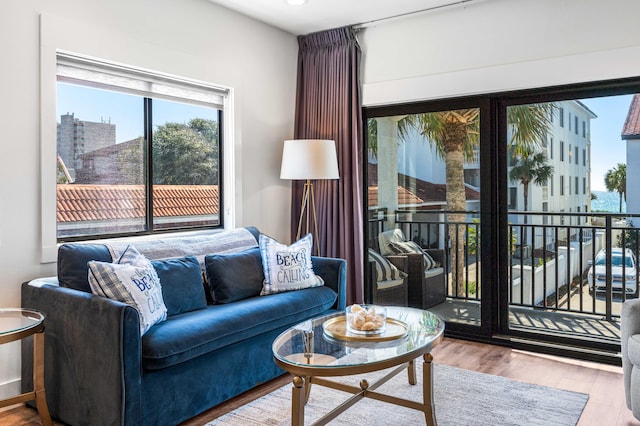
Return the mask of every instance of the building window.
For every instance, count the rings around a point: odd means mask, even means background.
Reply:
[[[586,166],[586,149],[583,149],[582,152],[583,156],[582,154],[583,162],[583,166]]]
[[[561,175],[560,178],[560,195],[563,196],[564,194],[564,176]]]
[[[59,119],[57,137],[57,237],[59,241],[151,233],[158,231],[222,227],[221,205],[222,125],[223,105],[227,90],[201,83],[65,54],[59,54],[57,74],[57,106]]]
[[[576,135],[579,134],[578,125],[578,118],[576,115],[574,118],[574,130]]]
[[[560,127],[564,127],[564,111],[563,107],[560,107],[559,110],[559,123]]]
[[[573,130],[572,129],[572,126],[571,113],[568,113],[568,121],[569,131]]]
[[[552,177],[550,180],[550,195],[553,196],[554,194],[554,180]]]
[[[582,121],[582,137],[585,138],[586,138],[586,122],[584,121]]]
[[[564,141],[560,141],[560,161],[564,161]]]
[[[568,193],[566,194],[571,195],[572,191],[572,181],[570,177],[569,176],[568,183]]]
[[[578,164],[579,162],[579,149],[576,145],[574,149],[575,157],[575,164]]]
[[[583,177],[583,189],[582,193],[585,194],[586,194],[586,177]]]
[[[549,155],[550,159],[553,159],[553,139],[551,136],[549,139]]]
[[[574,186],[575,194],[577,195],[579,192],[579,177],[576,176],[575,179]]]

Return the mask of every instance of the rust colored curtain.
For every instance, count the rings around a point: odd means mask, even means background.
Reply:
[[[299,46],[295,120],[295,139],[335,139],[340,176],[339,180],[318,180],[313,182],[318,220],[319,241],[313,241],[318,245],[320,256],[344,258],[347,262],[347,303],[363,303],[363,176],[362,161],[363,156],[362,125],[359,73],[361,52],[352,27],[345,27],[298,37]],[[296,236],[303,186],[303,181],[293,181],[292,202],[292,237]]]

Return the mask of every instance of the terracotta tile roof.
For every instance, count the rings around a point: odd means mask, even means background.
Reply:
[[[425,202],[410,191],[398,185],[398,201],[399,205],[420,204]],[[368,186],[368,205],[372,207],[378,205],[378,186]]]
[[[57,184],[57,223],[86,221],[142,218],[145,213],[145,200],[144,187],[140,185],[97,185],[75,184]],[[156,185],[153,190],[154,202],[154,217],[164,217],[211,215],[219,213],[219,191],[217,185]]]
[[[635,139],[640,138],[640,95],[636,94],[633,97],[629,107],[628,113],[622,130],[621,137],[623,140],[630,139]]]
[[[400,205],[407,204],[412,204],[437,203],[446,204],[446,184],[438,184],[410,177],[399,173],[398,178],[399,183],[398,190],[398,202]],[[378,201],[377,194],[378,185],[377,166],[372,163],[368,163],[368,170],[367,170],[369,186],[368,193],[368,204],[370,207],[377,206]],[[481,196],[479,192],[467,186],[465,189],[467,200],[479,200]]]

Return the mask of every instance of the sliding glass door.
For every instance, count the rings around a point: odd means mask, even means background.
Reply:
[[[448,105],[412,106],[368,111],[366,125],[368,133],[367,167],[368,223],[368,246],[384,256],[403,255],[386,236],[394,230],[395,238],[411,242],[414,249],[423,251],[428,259],[418,266],[412,265],[407,266],[409,290],[408,305],[428,309],[439,314],[454,328],[478,329],[482,324],[482,309],[483,295],[481,259],[481,160],[482,154],[481,128],[483,109],[479,102],[456,103],[452,109]]]

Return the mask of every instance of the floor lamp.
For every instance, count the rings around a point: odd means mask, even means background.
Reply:
[[[303,222],[305,223],[304,234],[312,233],[315,245],[318,248],[318,230],[313,185],[310,180],[325,179],[338,179],[339,175],[335,143],[333,140],[301,139],[297,140],[286,140],[284,143],[280,179],[305,180],[296,240],[301,239],[303,228]],[[316,249],[317,254],[320,249]]]

